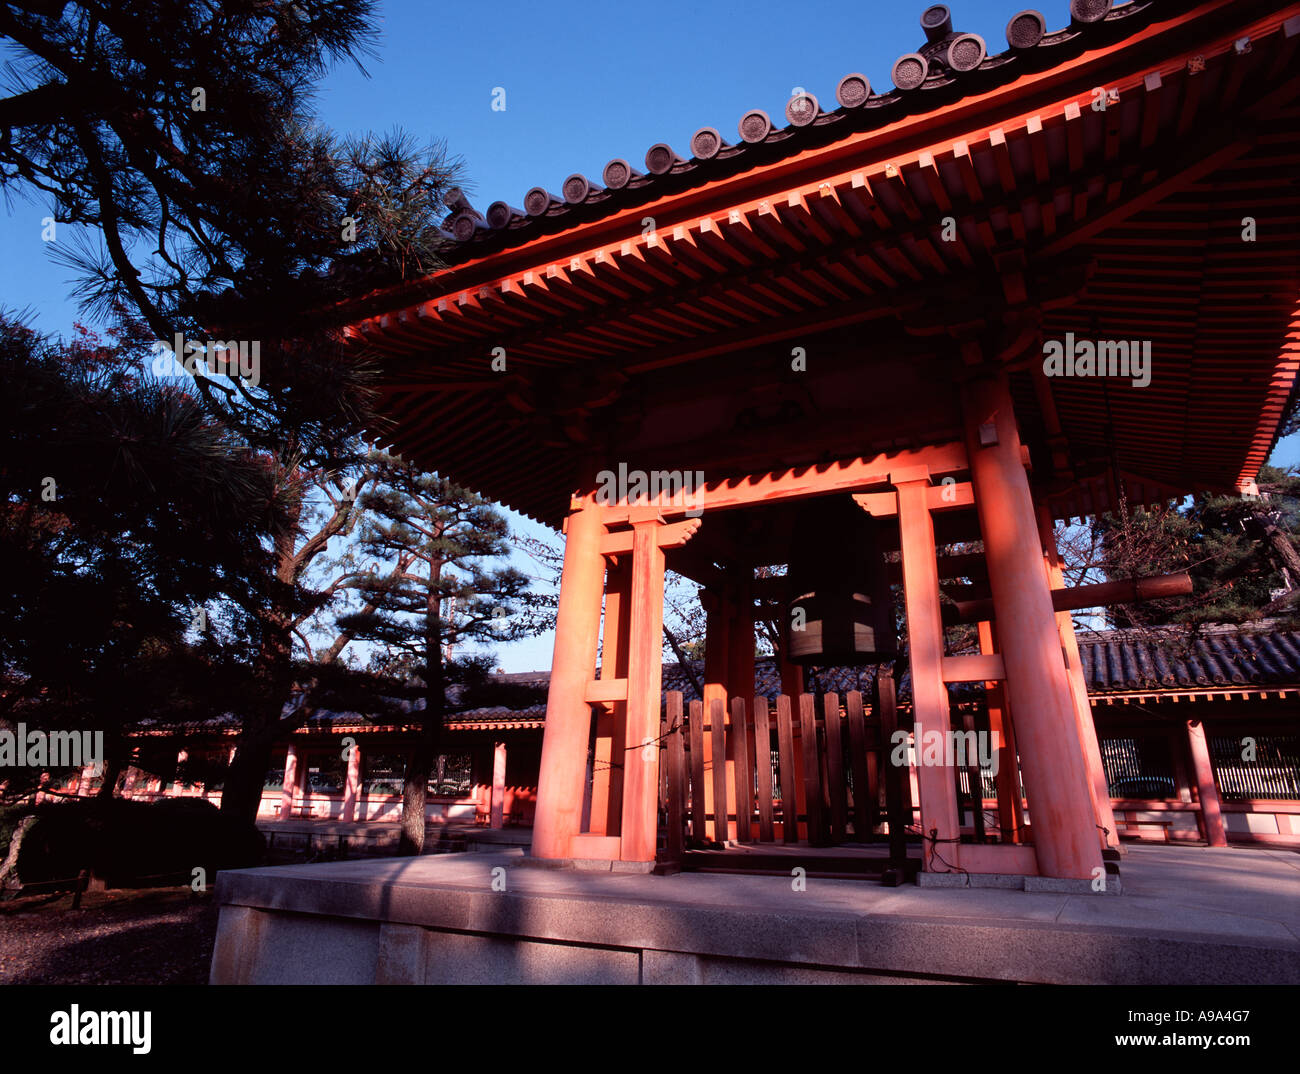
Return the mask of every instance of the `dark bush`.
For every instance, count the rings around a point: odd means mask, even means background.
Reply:
[[[142,886],[171,883],[189,883],[195,866],[204,868],[210,885],[218,870],[247,867],[261,862],[266,844],[254,825],[225,816],[212,803],[192,798],[177,798],[148,803],[119,799],[74,801],[43,804],[36,809],[37,821],[25,836],[18,859],[18,874],[25,886],[75,878],[83,868],[110,886]]]

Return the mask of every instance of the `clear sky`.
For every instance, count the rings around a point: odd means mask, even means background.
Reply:
[[[763,108],[782,127],[784,104],[797,88],[813,93],[826,108],[835,108],[835,84],[848,72],[862,72],[877,89],[889,89],[892,62],[925,42],[918,20],[927,4],[872,0],[752,0],[742,3],[666,0],[650,4],[541,4],[499,0],[492,4],[434,4],[420,0],[381,0],[381,39],[367,79],[353,69],[337,69],[325,82],[319,98],[319,118],[342,133],[402,127],[424,141],[444,140],[467,164],[467,191],[480,211],[497,199],[520,207],[525,191],[538,184],[556,192],[567,176],[578,171],[598,182],[606,162],[620,156],[642,171],[645,150],[664,140],[687,158],[690,135],[702,126],[715,126],[727,141],[737,141],[736,123],[748,109]],[[0,217],[0,306],[33,310],[39,330],[66,333],[75,315],[66,270],[52,263],[41,235],[42,204],[14,200]],[[954,29],[982,34],[991,54],[1006,49],[1005,26],[1025,0],[951,0]],[[552,641],[548,636],[497,649],[506,670],[549,668]],[[1068,0],[1045,0],[1037,5],[1051,32],[1069,24]],[[1298,437],[1274,454],[1280,464],[1300,463]],[[505,110],[491,107],[498,90],[505,92]],[[550,532],[518,519],[529,532]]]

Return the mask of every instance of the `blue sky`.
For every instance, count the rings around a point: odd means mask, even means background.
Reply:
[[[711,125],[734,142],[737,120],[751,108],[763,108],[780,127],[785,103],[797,88],[811,92],[827,107],[835,107],[834,88],[843,74],[861,71],[876,88],[889,88],[893,60],[924,42],[918,19],[926,4],[836,0],[728,3],[582,4],[433,4],[416,0],[381,0],[380,42],[367,79],[351,68],[339,68],[325,80],[318,102],[320,119],[343,133],[402,127],[424,141],[442,140],[466,162],[468,192],[479,209],[498,199],[519,207],[526,191],[537,184],[557,191],[565,177],[577,171],[597,181],[606,162],[620,156],[639,168],[650,145],[666,140],[684,157],[693,131]],[[45,205],[15,199],[0,216],[0,306],[31,309],[39,330],[67,333],[76,314],[66,270],[51,262],[40,232]],[[954,29],[982,34],[991,54],[1005,49],[1005,22],[1023,6],[1020,0],[952,0]],[[507,671],[549,667],[552,639],[545,637],[498,648]],[[1068,0],[1039,3],[1051,32],[1069,23]],[[1275,463],[1300,463],[1300,438],[1293,438],[1275,454]],[[505,110],[491,108],[496,89],[505,90]]]

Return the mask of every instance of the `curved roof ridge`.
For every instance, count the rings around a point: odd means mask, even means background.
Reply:
[[[916,51],[901,54],[890,71],[895,85],[882,93],[873,89],[866,77],[854,72],[842,77],[836,87],[837,108],[827,111],[809,91],[794,94],[785,107],[787,125],[778,129],[761,109],[752,109],[740,116],[735,144],[715,126],[700,127],[690,139],[690,158],[680,158],[666,142],[651,146],[645,155],[645,174],[620,174],[634,169],[625,158],[613,158],[605,167],[605,187],[593,184],[570,200],[567,192],[534,212],[527,203],[534,194],[547,195],[546,187],[535,187],[524,196],[525,211],[478,214],[459,192],[443,225],[449,262],[480,256],[601,215],[600,206],[625,208],[681,188],[693,186],[899,119],[906,114],[925,113],[959,98],[981,93],[1026,73],[1054,68],[1092,46],[1112,43],[1147,26],[1153,8],[1166,5],[1166,0],[1071,0],[1071,24],[1048,33],[1044,16],[1031,8],[1014,13],[1006,26],[1007,49],[991,56],[981,35],[954,30],[948,5],[930,5],[919,19],[928,40]],[[613,167],[622,181],[617,187],[607,176]]]

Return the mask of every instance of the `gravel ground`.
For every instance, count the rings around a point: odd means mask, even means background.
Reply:
[[[85,893],[80,910],[71,910],[71,894],[35,896],[0,903],[0,984],[206,984],[217,925],[217,909],[210,892],[196,895],[187,887],[172,888],[126,889]]]

